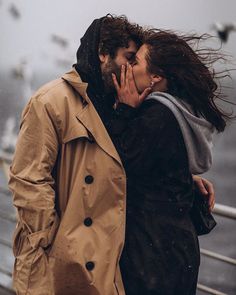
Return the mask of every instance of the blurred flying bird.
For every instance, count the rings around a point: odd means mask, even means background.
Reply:
[[[69,47],[68,46],[68,41],[64,38],[58,35],[54,34],[52,34],[51,37],[52,42],[53,42],[63,48]]]
[[[13,4],[11,4],[10,8],[9,6],[9,11],[11,15],[14,19],[19,19],[21,16],[19,9]]]
[[[67,69],[65,68],[71,67],[72,61],[71,59],[67,59],[63,58],[65,59],[61,58],[57,58],[56,60],[55,58],[55,62],[59,67],[63,68]]]
[[[51,34],[51,36],[50,37],[52,42],[56,45],[58,50],[54,50],[54,55],[50,57],[54,63],[61,68],[66,69],[69,67],[71,67],[73,59],[74,59],[74,47],[72,46],[72,42],[61,36],[57,34]]]
[[[29,98],[32,94],[33,90],[32,87],[32,83],[33,73],[32,68],[26,58],[23,58],[18,65],[13,68],[12,71],[13,77],[17,79],[22,80],[23,84],[22,83],[23,89],[23,95],[25,98]]]
[[[216,31],[218,36],[222,42],[227,42],[228,40],[229,34],[234,31],[236,31],[236,24],[234,23],[221,23],[217,22],[212,25],[212,29]]]
[[[11,153],[14,152],[15,144],[16,146],[17,136],[16,129],[17,123],[16,125],[16,120],[14,117],[10,117],[6,120],[5,125],[5,126],[3,130],[3,135],[1,140],[2,144],[2,149],[7,152]]]

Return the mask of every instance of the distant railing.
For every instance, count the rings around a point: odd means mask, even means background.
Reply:
[[[220,204],[216,203],[218,204],[215,204],[213,211],[214,214],[222,216],[228,218],[232,219],[236,219],[236,208],[229,206]]]
[[[201,284],[198,284],[197,287],[198,289],[205,292],[206,293],[216,295],[227,295],[229,294],[223,293],[214,289]]]
[[[236,208],[229,206],[216,203],[214,207],[213,212],[216,216],[217,215],[230,219],[236,219]],[[224,262],[224,263],[228,263],[232,265],[236,266],[236,259],[231,258],[217,253],[215,252],[204,249],[201,248],[200,251],[202,255]],[[228,295],[217,290],[213,289],[201,284],[198,284],[197,287],[198,289],[210,294],[217,295]]]
[[[229,206],[216,203],[213,210],[213,213],[220,216],[231,219],[236,219],[236,208]],[[200,251],[202,255],[227,263],[234,265],[236,265],[236,259],[231,258],[205,249],[202,249],[201,247]],[[12,154],[7,153],[0,151],[0,167],[2,166],[3,169],[7,179],[9,178],[8,172],[10,163],[11,163],[12,159]],[[219,291],[204,285],[198,283],[197,288],[202,291],[207,292],[205,293],[216,295],[228,295],[225,293],[223,293]],[[8,273],[1,269],[0,270],[0,271],[6,274],[11,276],[12,275]],[[6,245],[10,247],[12,245]],[[0,243],[2,243],[1,239]]]

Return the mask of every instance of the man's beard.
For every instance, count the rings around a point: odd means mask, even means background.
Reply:
[[[119,83],[120,81],[121,69],[113,59],[109,57],[109,59],[102,72],[102,78],[104,83],[105,93],[107,94],[111,94],[115,95],[116,93],[116,92],[112,77],[112,73],[114,73],[115,74],[118,81]]]

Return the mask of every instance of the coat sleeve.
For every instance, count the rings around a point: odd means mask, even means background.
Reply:
[[[123,104],[118,105],[116,112],[111,121],[109,132],[115,146],[121,158],[127,174],[138,175],[143,174],[159,167],[168,167],[169,170],[176,170],[176,169],[187,165],[186,153],[184,143],[179,125],[173,113],[164,105],[152,100],[144,101],[139,110]]]
[[[18,222],[13,241],[13,251],[16,258],[14,270],[14,284],[18,294],[37,294],[36,289],[43,291],[43,285],[47,286],[46,281],[47,277],[44,273],[44,280],[39,277],[45,269],[45,248],[49,247],[55,235],[58,225],[58,217],[55,208],[55,184],[52,175],[52,171],[57,158],[59,143],[59,135],[55,117],[52,107],[36,98],[32,98],[26,107],[22,114],[20,130],[14,157],[10,169],[10,174],[9,187],[13,194],[13,201],[18,213]]]
[[[121,158],[127,174],[135,174],[140,172],[143,173],[144,166],[149,166],[151,157],[153,162],[154,157],[162,152],[163,141],[167,139],[167,131],[172,134],[172,129],[171,131],[173,115],[164,105],[164,113],[161,105],[160,106],[154,102],[148,101],[143,103],[143,104],[140,108],[136,109],[125,104],[119,104],[111,121],[109,131],[112,140]]]

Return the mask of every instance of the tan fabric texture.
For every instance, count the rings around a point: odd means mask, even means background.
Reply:
[[[123,246],[125,234],[126,180],[125,172],[118,154],[101,120],[86,93],[87,84],[82,82],[76,71],[73,69],[61,78],[47,84],[38,90],[29,101],[22,114],[20,131],[13,161],[10,170],[9,187],[13,194],[14,204],[18,211],[19,218],[14,236],[13,245],[15,260],[13,279],[17,295],[125,295],[119,268],[119,260]]]

